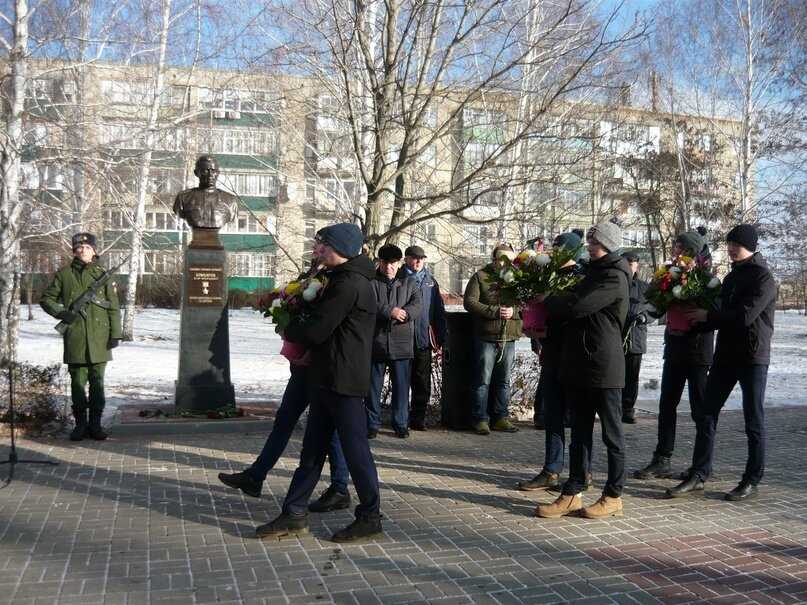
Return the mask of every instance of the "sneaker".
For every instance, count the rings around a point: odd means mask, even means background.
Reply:
[[[488,422],[484,421],[481,421],[473,425],[474,432],[478,435],[490,435],[490,428]]]
[[[376,439],[378,435],[378,430],[376,429],[368,429],[368,433],[367,435],[368,439],[373,440],[371,439]]]
[[[354,542],[384,535],[383,534],[380,516],[375,517],[358,517],[348,526],[336,532],[332,537],[332,541],[337,542]]]
[[[559,486],[559,474],[550,472],[544,469],[537,475],[530,480],[520,481],[517,484],[517,489],[521,491],[531,491]]]
[[[266,524],[259,526],[256,530],[256,538],[280,538],[286,536],[297,536],[309,534],[309,529],[306,514],[294,515],[281,513],[278,517]]]
[[[262,482],[258,482],[245,472],[241,472],[229,474],[225,473],[219,473],[218,478],[223,484],[229,487],[240,490],[247,495],[256,498],[260,498],[261,494]]]
[[[595,503],[583,509],[580,514],[584,517],[590,519],[597,519],[618,516],[623,516],[623,506],[621,497],[611,497],[603,494]]]
[[[646,480],[654,478],[668,478],[672,477],[672,472],[670,464],[670,457],[653,455],[654,456],[650,464],[640,470],[634,471],[633,477],[640,480]]]
[[[535,516],[543,518],[557,518],[575,513],[583,508],[581,494],[571,495],[565,495],[561,494],[552,504],[539,504],[534,512]]]
[[[519,430],[516,426],[512,424],[508,418],[500,418],[495,422],[491,428],[494,431],[513,433],[517,432]]]
[[[344,509],[349,507],[351,503],[351,498],[349,493],[342,493],[332,486],[329,486],[319,497],[318,499],[310,503],[308,507],[309,512],[321,513]]]

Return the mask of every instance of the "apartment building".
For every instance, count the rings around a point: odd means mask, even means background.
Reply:
[[[22,183],[25,194],[38,201],[28,222],[23,261],[25,272],[45,277],[63,263],[64,241],[75,226],[98,231],[110,267],[127,257],[145,153],[150,150],[141,265],[145,281],[158,278],[176,281],[189,232],[172,213],[175,193],[196,183],[192,170],[196,156],[206,152],[218,157],[221,167],[219,186],[239,196],[239,216],[222,230],[221,239],[230,256],[230,289],[259,291],[296,275],[306,264],[315,232],[329,222],[362,218],[365,196],[341,99],[310,80],[290,77],[270,78],[236,72],[169,70],[154,127],[148,126],[151,79],[148,69],[108,65],[91,65],[79,81],[66,75],[35,78],[30,82]],[[503,240],[521,248],[531,240],[614,217],[623,224],[624,246],[648,252],[681,224],[719,227],[726,196],[717,183],[732,183],[733,158],[730,146],[718,140],[708,122],[629,106],[609,107],[582,105],[540,117],[531,133],[513,145],[512,130],[519,127],[517,99],[502,94],[459,105],[448,96],[428,111],[422,125],[426,130],[450,123],[420,155],[406,177],[405,192],[413,200],[403,209],[406,219],[449,211],[396,233],[398,245],[420,244],[427,251],[430,265],[445,290],[461,293],[470,274],[486,262],[495,243]],[[675,192],[676,185],[689,187],[690,215],[659,218],[647,209]],[[688,170],[686,183],[668,183],[659,172],[662,158],[690,161],[683,148],[700,160]],[[388,220],[394,206],[391,196],[382,206],[382,221]]]

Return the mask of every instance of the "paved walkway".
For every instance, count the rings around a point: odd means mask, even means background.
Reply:
[[[154,438],[122,437],[104,442],[24,441],[20,455],[47,455],[62,462],[59,467],[19,467],[15,480],[0,492],[0,603],[23,605],[46,603],[267,603],[444,603],[789,603],[807,601],[807,408],[787,408],[769,410],[769,469],[759,499],[745,503],[726,503],[720,497],[738,481],[746,455],[741,413],[729,412],[721,418],[715,478],[703,496],[684,501],[664,501],[658,496],[672,481],[628,482],[625,518],[602,521],[578,519],[542,520],[531,517],[536,501],[549,497],[512,490],[517,479],[533,475],[542,456],[543,434],[526,426],[516,435],[494,434],[489,437],[434,430],[403,441],[384,434],[372,444],[381,475],[386,537],[376,543],[342,546],[327,541],[331,533],[351,521],[350,511],[313,516],[311,537],[262,542],[253,538],[253,527],[276,515],[297,459],[302,433],[297,431],[279,468],[268,478],[262,499],[249,499],[224,487],[216,479],[217,472],[242,468],[261,447],[263,435],[184,435]],[[626,430],[630,469],[648,460],[655,441],[655,417],[645,416]],[[687,417],[681,419],[676,466],[685,467],[692,443],[693,427]],[[595,485],[602,486],[605,459],[602,444],[595,442]]]

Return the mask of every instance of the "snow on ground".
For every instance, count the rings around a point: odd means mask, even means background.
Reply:
[[[179,311],[170,309],[144,309],[135,317],[135,342],[124,343],[113,352],[114,361],[107,367],[106,382],[108,406],[112,409],[125,402],[155,403],[173,400],[174,384],[178,368],[178,345]],[[230,311],[231,372],[238,402],[276,400],[280,398],[289,376],[288,363],[279,353],[281,342],[271,323],[254,310],[241,309]],[[767,405],[807,405],[807,318],[794,312],[777,312],[771,365],[768,378]],[[52,327],[58,322],[38,308],[34,308],[34,321],[21,321],[19,361],[41,365],[62,363],[62,340]],[[657,410],[658,388],[648,388],[651,380],[661,381],[663,326],[649,326],[648,353],[643,357],[639,408]],[[739,386],[730,397],[728,408],[740,407]],[[529,353],[530,345],[528,339],[521,339],[517,346],[518,352]],[[27,309],[23,309],[22,316],[27,318]]]

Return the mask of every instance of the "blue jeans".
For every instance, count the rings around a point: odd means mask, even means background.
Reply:
[[[284,451],[300,417],[309,404],[312,393],[308,369],[303,366],[291,365],[291,375],[284,392],[281,404],[276,414],[272,430],[269,435],[258,458],[245,472],[258,481],[264,481],[269,471],[271,471]],[[347,493],[347,486],[349,478],[348,468],[340,444],[338,435],[334,432],[329,446],[328,453],[330,464],[331,486],[341,493]]]
[[[384,376],[387,366],[389,366],[391,378],[392,428],[396,431],[403,431],[408,429],[409,423],[409,391],[412,359],[402,359],[400,360],[373,361],[371,367],[371,376],[370,393],[365,402],[367,409],[367,429],[376,431],[381,427],[380,400]]]
[[[768,365],[749,365],[743,366],[713,365],[707,378],[705,401],[702,409],[696,416],[696,438],[693,456],[692,469],[703,481],[711,477],[718,415],[738,381],[742,392],[742,402],[748,446],[748,456],[743,480],[756,485],[761,479],[764,473],[766,432],[764,417],[764,401],[768,369]]]
[[[361,397],[346,396],[324,389],[320,389],[312,401],[298,468],[295,472],[283,505],[283,512],[289,514],[305,514],[312,493],[321,475],[327,449],[335,431],[339,435],[346,461],[360,502],[355,511],[356,518],[379,517],[380,493],[377,472],[370,448],[367,435],[365,406]]]
[[[508,409],[510,397],[510,377],[514,361],[515,341],[501,343],[486,341],[474,338],[474,371],[472,387],[472,405],[471,416],[474,423],[485,421],[495,422],[500,419],[508,417]],[[505,351],[500,362],[499,357],[502,351],[502,346]]]

